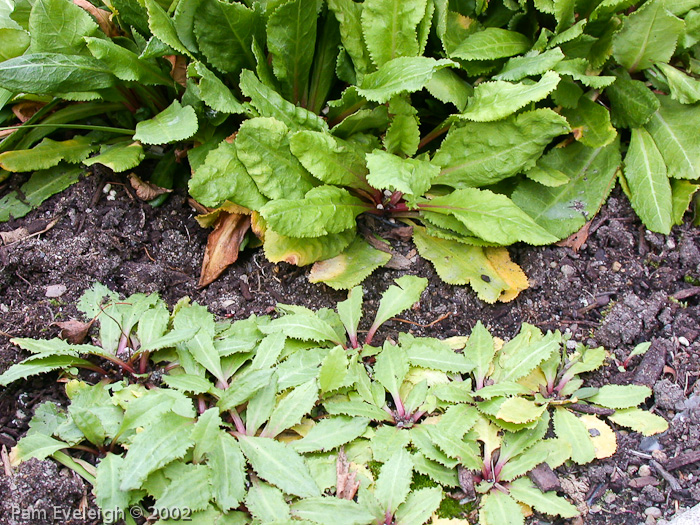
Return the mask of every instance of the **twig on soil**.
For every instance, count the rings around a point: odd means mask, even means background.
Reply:
[[[650,464],[659,474],[662,477],[666,480],[670,487],[672,491],[684,495],[688,495],[688,491],[683,488],[675,477],[666,470],[661,464],[656,461],[652,459],[650,462]]]
[[[688,288],[677,292],[671,295],[672,298],[676,300],[683,300],[696,295],[700,294],[700,286],[693,286],[695,287]]]
[[[616,410],[605,408],[599,407],[591,405],[586,405],[574,403],[566,406],[570,409],[574,411],[587,414],[591,414],[603,416],[609,416],[614,414]]]
[[[147,248],[147,247],[143,246],[145,247],[143,247],[147,257],[148,257],[148,259],[155,263],[156,263],[156,261],[150,254]]]
[[[424,325],[419,323],[404,319],[400,318],[392,318],[392,320],[409,324],[423,328],[429,328],[438,323],[444,320],[453,314],[449,312],[444,314],[438,318],[428,324]]]

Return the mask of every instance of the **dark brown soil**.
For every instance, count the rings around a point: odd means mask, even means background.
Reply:
[[[643,228],[622,195],[615,193],[591,224],[590,236],[577,254],[571,248],[515,246],[510,254],[529,276],[531,286],[512,303],[489,305],[479,301],[470,289],[448,286],[438,279],[431,265],[417,256],[409,244],[394,243],[412,262],[408,271],[379,269],[364,284],[367,312],[375,311],[379,295],[396,278],[406,273],[429,277],[430,284],[419,305],[399,320],[388,323],[382,335],[409,329],[418,334],[440,337],[468,334],[477,320],[482,320],[498,337],[511,338],[523,322],[568,332],[574,340],[607,347],[621,363],[639,342],[653,341],[652,349],[643,358],[635,357],[623,373],[615,360],[589,378],[592,385],[637,382],[653,387],[655,395],[647,407],[668,420],[671,428],[664,435],[643,439],[639,434],[618,430],[619,450],[612,458],[583,467],[565,467],[558,471],[566,491],[584,513],[583,523],[651,524],[659,512],[665,518],[700,501],[700,453],[700,288],[700,232],[687,222],[665,237]],[[271,311],[277,302],[300,304],[314,308],[332,306],[346,295],[307,281],[308,269],[267,262],[260,250],[246,251],[237,264],[206,289],[196,288],[207,232],[199,227],[182,191],[157,210],[137,200],[119,176],[93,174],[26,217],[0,226],[2,232],[23,226],[40,230],[47,220],[58,218],[57,224],[46,233],[0,248],[0,372],[23,357],[9,341],[9,337],[53,337],[59,330],[51,324],[78,316],[74,303],[96,280],[123,294],[158,292],[171,304],[187,294],[220,316],[238,318]],[[67,470],[48,462],[30,462],[16,470],[12,477],[0,473],[0,523],[51,523],[55,521],[24,521],[11,513],[17,504],[89,510],[91,489]],[[10,449],[26,430],[34,408],[45,399],[62,400],[61,386],[48,376],[0,390],[0,443]],[[65,286],[60,297],[47,297],[47,287]],[[89,518],[54,522],[95,523]],[[106,183],[117,193],[110,201]],[[535,516],[530,523],[550,523]]]

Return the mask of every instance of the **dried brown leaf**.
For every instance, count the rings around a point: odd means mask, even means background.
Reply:
[[[593,221],[589,221],[577,232],[573,234],[567,238],[557,243],[556,242],[557,246],[564,247],[570,247],[576,253],[580,250],[583,245],[587,240],[589,236],[589,232],[592,222]]]
[[[55,226],[59,219],[55,219],[51,221],[37,221],[26,226],[18,228],[14,230],[6,232],[0,232],[0,238],[1,244],[7,245],[22,241],[28,238],[39,235],[49,230]]]
[[[186,57],[178,55],[168,55],[163,57],[170,62],[171,66],[171,76],[173,80],[184,87],[188,86],[187,85],[187,61]]]
[[[110,38],[119,36],[119,30],[111,21],[112,16],[110,12],[98,8],[88,1],[86,0],[73,0],[74,4],[82,8],[94,17],[103,32]]]
[[[52,324],[62,329],[61,330],[58,336],[72,344],[81,344],[86,339],[88,332],[94,321],[87,322],[83,322],[76,319],[72,319],[64,322],[57,322]]]
[[[145,201],[150,201],[163,194],[172,192],[172,190],[163,188],[151,183],[144,181],[134,173],[129,173],[129,180],[131,185],[134,189],[138,198]]]
[[[202,266],[199,283],[200,288],[206,286],[218,278],[225,269],[237,260],[241,243],[250,227],[250,216],[242,214],[221,211],[217,220],[213,232],[209,235]]]
[[[337,476],[336,493],[336,497],[341,499],[352,500],[357,492],[360,482],[356,479],[357,471],[350,471],[350,465],[343,448],[341,448],[337,456],[336,471]]]
[[[27,121],[46,104],[42,102],[32,101],[22,101],[12,106],[12,111],[17,118],[23,123],[27,122]]]

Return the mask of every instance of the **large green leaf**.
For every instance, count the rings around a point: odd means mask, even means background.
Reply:
[[[674,178],[695,180],[700,178],[700,137],[694,124],[700,116],[700,104],[690,105],[681,104],[666,96],[657,96],[661,106],[658,111],[654,113],[645,128],[651,135],[663,157],[666,164],[668,176]]]
[[[672,222],[672,194],[664,160],[651,135],[643,128],[633,129],[629,148],[625,158],[624,176],[629,192],[630,201],[637,214],[642,220],[647,228],[656,232],[666,234],[670,233]]]
[[[557,241],[554,237],[535,222],[512,201],[504,195],[496,194],[488,190],[481,190],[473,188],[466,188],[455,191],[448,195],[434,198],[430,201],[420,204],[420,209],[441,214],[454,216],[470,230],[487,241],[506,245],[521,241],[536,245],[548,244]]]
[[[646,436],[654,435],[668,430],[668,423],[660,416],[638,408],[625,408],[627,409],[617,410],[614,415],[609,416],[609,420],[621,426],[627,427]]]
[[[211,71],[202,62],[193,62],[188,67],[188,77],[199,78],[199,96],[203,102],[213,109],[219,112],[233,114],[246,113],[247,109],[239,102],[228,87]]]
[[[440,173],[439,166],[426,160],[412,159],[405,159],[381,150],[376,150],[366,156],[368,170],[367,180],[375,189],[384,190],[399,191],[405,194],[416,196],[422,196],[430,187],[432,182]]]
[[[137,124],[135,129],[134,140],[138,140],[145,144],[168,144],[184,140],[193,136],[198,131],[198,122],[195,110],[190,106],[183,106],[175,99],[169,107],[151,119],[142,121]]]
[[[587,399],[587,401],[609,408],[620,409],[634,407],[642,403],[651,395],[651,391],[648,387],[641,385],[603,385],[597,393]]]
[[[325,235],[342,232],[355,226],[355,218],[361,213],[367,210],[367,205],[344,189],[332,186],[320,186],[311,190],[301,199],[281,199],[269,202],[259,211],[273,230],[283,235],[294,237],[319,237]]]
[[[526,55],[512,58],[508,60],[500,72],[492,77],[496,80],[515,81],[519,81],[526,77],[530,76],[541,75],[555,66],[566,57],[559,47],[554,48],[540,53],[527,53]]]
[[[616,141],[603,148],[589,148],[579,143],[571,144],[564,148],[557,148],[548,153],[538,164],[561,172],[568,176],[571,182],[557,187],[546,187],[533,181],[523,180],[512,193],[512,200],[539,224],[559,238],[564,238],[579,229],[596,214],[614,186],[615,176],[621,162],[619,141]]]
[[[8,221],[10,217],[19,218],[24,216],[51,196],[62,191],[78,181],[82,171],[79,167],[61,165],[49,169],[36,172],[20,187],[21,195],[15,190],[0,198],[0,222]]]
[[[515,500],[509,495],[498,490],[494,490],[485,495],[482,501],[482,505],[479,511],[479,521],[480,525],[524,525],[524,517],[521,508]]]
[[[472,121],[483,122],[498,120],[514,113],[528,104],[542,100],[556,88],[560,80],[560,76],[552,71],[547,71],[537,83],[519,83],[515,84],[502,81],[483,82],[474,89],[474,95],[470,98],[465,111],[458,116]]]
[[[173,413],[166,413],[152,423],[144,430],[135,436],[124,459],[121,475],[120,490],[125,491],[140,488],[150,473],[162,467],[173,460],[183,456],[193,443],[190,437],[192,420]]]
[[[601,104],[592,101],[587,97],[580,97],[578,106],[574,109],[566,109],[562,110],[562,114],[568,121],[578,141],[589,147],[595,148],[604,147],[616,139],[617,132],[611,123],[609,110]]]
[[[328,0],[328,8],[332,10],[340,26],[341,41],[346,52],[352,60],[357,75],[361,76],[368,72],[372,67],[371,60],[363,39],[361,20],[361,13],[365,4],[359,4],[351,0]]]
[[[107,525],[117,522],[120,511],[122,511],[129,505],[129,493],[119,489],[121,471],[123,464],[124,457],[110,452],[98,463],[97,468],[95,491],[96,502],[104,515]]]
[[[609,99],[611,106],[610,111],[612,123],[618,127],[626,127],[631,128],[640,127],[646,124],[660,107],[659,101],[650,89],[641,81],[633,79],[625,72],[619,75],[614,84],[606,88],[605,92]]]
[[[258,480],[254,480],[248,491],[245,501],[246,506],[251,515],[263,523],[282,522],[290,520],[290,509],[284,497],[284,494],[279,489]]]
[[[311,238],[298,238],[280,235],[272,230],[266,230],[264,237],[264,249],[266,258],[272,262],[285,262],[299,266],[305,266],[320,261],[329,260],[338,256],[356,239],[356,230],[352,228],[340,233]]]
[[[396,525],[421,525],[427,521],[438,508],[443,498],[443,493],[441,487],[432,487],[428,488],[422,488],[410,493],[404,504],[400,506],[396,513],[395,520]]]
[[[17,380],[41,373],[67,368],[73,366],[94,366],[91,362],[80,358],[67,355],[52,356],[28,359],[20,363],[10,366],[0,377],[0,385],[5,386]]]
[[[0,153],[0,167],[13,172],[26,172],[51,168],[57,165],[62,161],[75,164],[85,160],[89,154],[97,148],[88,137],[79,136],[65,141],[56,141],[46,138],[34,148],[27,150],[12,150]]]
[[[274,320],[269,323],[259,328],[264,334],[273,334],[280,332],[289,337],[306,341],[325,342],[336,342],[338,335],[330,324],[316,315],[309,313],[296,313],[286,315]]]
[[[583,464],[591,462],[595,457],[595,450],[587,428],[582,421],[567,409],[557,407],[554,412],[554,428],[558,438],[566,441],[572,445],[572,451],[571,460],[579,464]]]
[[[411,93],[421,90],[431,79],[434,73],[444,68],[456,65],[453,61],[445,59],[438,60],[427,57],[399,57],[385,63],[376,72],[366,75],[357,91],[364,98],[381,103],[385,103],[395,96],[404,93]]]
[[[566,518],[573,518],[580,514],[577,508],[563,498],[551,492],[542,492],[534,485],[532,481],[526,478],[521,478],[512,482],[509,486],[510,495],[516,500],[532,507],[541,512],[551,515],[557,515]]]
[[[253,40],[262,33],[262,22],[260,14],[238,2],[230,3],[219,0],[201,0],[194,22],[194,27],[198,45],[202,53],[207,59],[209,63],[220,71],[234,74],[234,79],[243,68],[255,69],[256,63],[252,50]]]
[[[30,44],[30,36],[28,32],[20,28],[16,28],[0,27],[0,39],[3,43],[3,45],[0,49],[0,61],[4,61],[21,55],[26,51]],[[0,104],[1,108],[4,104]]]
[[[204,163],[194,173],[189,182],[189,194],[204,206],[216,207],[228,200],[252,210],[259,210],[268,200],[261,193],[243,165],[239,160],[236,151],[236,145],[223,140],[220,145],[208,154]]]
[[[272,118],[255,118],[246,121],[242,124],[236,138],[236,151],[239,159],[263,195],[271,199],[300,199],[318,183],[304,168],[292,154],[289,145],[288,128],[284,123]],[[286,233],[273,225],[273,229],[280,233]]]
[[[465,373],[471,370],[473,366],[463,354],[457,353],[446,344],[439,340],[426,338],[415,338],[407,336],[400,339],[402,345],[406,350],[409,363],[414,366],[445,372],[460,373]],[[408,334],[400,334],[403,336]]]
[[[323,258],[314,265],[309,275],[309,282],[322,282],[334,289],[349,289],[359,284],[376,269],[388,263],[391,258],[390,253],[376,249],[352,232],[353,238],[352,243],[341,253],[330,258]]]
[[[237,442],[229,433],[219,432],[213,448],[207,452],[207,461],[211,468],[211,479],[213,496],[219,507],[225,510],[236,508],[243,499],[246,491],[246,483],[245,460]]]
[[[557,136],[567,132],[569,127],[565,119],[549,109],[538,109],[496,122],[476,123],[468,122],[461,126],[452,128],[432,160],[442,168],[439,176],[433,180],[433,184],[445,184],[456,188],[473,187],[492,184],[533,167],[547,145]]]
[[[625,18],[622,29],[613,36],[613,55],[618,62],[630,71],[647,69],[657,62],[668,62],[675,50],[678,39],[684,28],[684,22],[667,11],[666,4],[663,0],[651,0],[630,15]]]
[[[267,42],[272,60],[273,71],[280,83],[282,94],[291,102],[300,103],[307,95],[310,72],[314,56],[316,38],[317,18],[321,3],[317,0],[288,0],[273,11],[270,15],[267,22]]]
[[[86,44],[84,37],[104,36],[99,27],[87,12],[73,3],[65,0],[38,0],[33,3],[29,20],[29,32],[31,36],[31,53],[64,53],[70,55],[86,54]]]
[[[296,451],[302,453],[324,451],[329,451],[352,441],[364,433],[368,425],[370,420],[366,418],[352,418],[345,416],[336,416],[331,418],[323,419],[315,424],[303,439],[293,442],[291,445]]]
[[[133,81],[151,85],[164,85],[169,86],[173,85],[173,80],[153,63],[142,59],[135,53],[108,40],[97,38],[85,38],[89,50],[95,58],[106,64],[117,78],[126,81]]]
[[[275,485],[287,493],[301,497],[308,497],[321,496],[320,491],[313,479],[302,457],[288,446],[283,443],[267,438],[244,436],[239,436],[239,442],[242,450],[253,468],[261,478]]]
[[[672,98],[684,104],[692,104],[700,101],[700,81],[697,80],[687,75],[670,65],[663,63],[658,63],[657,67],[662,71],[665,76],[670,88]]]
[[[366,179],[367,169],[363,151],[352,143],[333,136],[327,133],[311,131],[299,131],[290,137],[290,147],[292,152],[305,168],[313,175],[324,183],[354,188],[369,189]]]
[[[367,0],[363,5],[361,18],[366,46],[375,65],[379,68],[390,61],[399,57],[413,57],[419,54],[419,44],[416,30],[418,25],[424,17],[426,9],[426,0]]]
[[[116,78],[107,65],[90,56],[68,55],[47,52],[26,54],[0,63],[0,87],[16,93],[22,92],[44,94],[93,91],[108,88],[114,85]]]
[[[467,60],[488,60],[500,58],[509,57],[520,54],[528,50],[531,45],[530,40],[523,34],[516,32],[494,27],[490,27],[480,31],[478,31],[469,36],[455,49],[451,52],[450,56]]]
[[[261,435],[267,437],[275,437],[285,430],[299,423],[306,414],[310,413],[318,400],[319,394],[318,384],[315,378],[294,389],[279,401],[272,412],[268,423]]]
[[[141,163],[145,157],[145,153],[142,146],[139,142],[123,141],[113,145],[105,145],[101,146],[99,154],[83,161],[86,166],[91,166],[95,164],[101,164],[111,169],[117,173],[133,169]]]
[[[410,454],[404,449],[400,449],[398,453],[392,456],[382,467],[378,477],[375,483],[375,496],[384,509],[393,515],[409,494],[413,468],[413,463]]]

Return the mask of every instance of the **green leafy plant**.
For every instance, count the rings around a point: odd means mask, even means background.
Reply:
[[[261,239],[267,259],[313,266],[310,279],[349,290],[382,264],[399,264],[381,234],[399,221],[411,226],[415,246],[447,283],[472,286],[484,301],[511,300],[528,282],[501,247],[515,243],[548,244],[574,233],[595,215],[618,179],[643,223],[653,231],[665,233],[681,221],[698,188],[700,143],[693,124],[698,118],[698,8],[693,2],[568,0],[449,2],[445,0],[396,0],[262,1],[181,0],[168,5],[152,0],[117,0],[100,7],[63,0],[9,1],[0,13],[0,29],[8,38],[0,68],[0,118],[11,123],[10,105],[37,100],[42,108],[0,144],[0,166],[11,171],[41,170],[68,163],[101,163],[117,171],[131,170],[146,158],[159,158],[174,170],[173,150],[188,151],[191,195],[205,207],[201,223],[213,227],[200,284],[210,283],[252,240],[250,229]],[[0,219],[23,213],[76,178],[63,174],[62,181],[24,199],[20,192],[4,197]],[[171,187],[172,171],[150,181]],[[67,129],[90,129],[88,135],[66,136]],[[48,138],[57,128],[63,136]]]
[[[377,313],[361,345],[362,291],[357,286],[335,310],[278,305],[279,317],[257,316],[233,322],[217,322],[205,308],[182,299],[170,313],[158,296],[137,294],[123,300],[99,284],[82,297],[79,307],[98,328],[91,345],[55,340],[13,339],[14,343],[34,354],[0,376],[2,385],[39,373],[61,371],[70,403],[65,409],[49,401],[36,410],[28,433],[11,452],[12,461],[51,457],[79,473],[92,484],[106,524],[140,514],[164,524],[183,518],[209,523],[260,523],[295,520],[309,523],[388,524],[421,524],[437,517],[458,518],[478,507],[480,525],[524,524],[522,505],[553,515],[574,517],[578,510],[555,492],[542,492],[525,475],[543,462],[554,468],[569,460],[582,464],[615,452],[615,433],[602,419],[649,434],[665,430],[665,421],[636,407],[651,393],[645,386],[584,387],[580,375],[603,365],[603,349],[565,350],[564,337],[525,325],[519,335],[505,344],[495,339],[478,323],[470,336],[441,340],[401,333],[396,343],[387,339],[381,347],[372,345],[377,327],[418,301],[427,281],[406,275],[383,293]],[[477,503],[460,504],[445,494],[457,486],[478,497]],[[445,516],[446,501],[452,501],[452,512]]]

